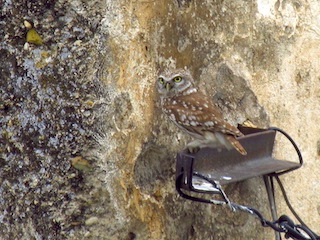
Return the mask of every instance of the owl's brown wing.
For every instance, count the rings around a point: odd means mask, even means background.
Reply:
[[[229,134],[235,136],[241,136],[242,134],[239,130],[228,123],[223,119],[222,115],[218,109],[214,105],[205,95],[198,91],[187,95],[181,95],[170,99],[171,103],[167,102],[164,106],[167,110],[166,114],[181,127],[185,128],[189,133],[199,134],[201,135],[204,131],[219,132]]]

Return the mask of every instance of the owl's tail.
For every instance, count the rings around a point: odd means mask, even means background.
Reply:
[[[240,143],[235,137],[231,135],[227,135],[226,138],[229,142],[239,153],[243,155],[247,155],[247,152]]]

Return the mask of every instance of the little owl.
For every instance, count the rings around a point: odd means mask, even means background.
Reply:
[[[199,148],[208,147],[219,147],[223,146],[229,150],[233,149],[233,148],[243,155],[247,155],[246,151],[236,138],[243,135],[238,129],[225,121],[217,108],[210,100],[210,99],[193,86],[193,79],[190,73],[185,70],[181,69],[160,74],[157,80],[156,85],[161,98],[161,104],[163,112],[167,115],[169,119],[173,121],[178,127],[197,139],[187,144],[187,147],[190,152],[196,152]]]

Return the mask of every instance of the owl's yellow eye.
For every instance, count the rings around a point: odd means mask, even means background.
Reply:
[[[181,82],[182,81],[182,77],[178,76],[173,79],[175,82]]]
[[[164,83],[164,79],[160,77],[158,80],[162,85]]]

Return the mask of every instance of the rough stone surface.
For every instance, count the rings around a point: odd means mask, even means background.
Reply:
[[[277,126],[287,131],[297,142],[305,159],[305,164],[301,169],[282,178],[292,204],[310,228],[319,233],[320,210],[319,153],[320,130],[318,126],[320,111],[320,43],[320,4],[316,1],[288,1],[258,0],[251,2],[229,0],[225,1],[171,0],[160,1],[144,0],[65,1],[61,0],[39,1],[18,1],[0,0],[0,193],[0,239],[152,239],[156,240],[239,239],[274,239],[272,229],[263,228],[257,219],[244,213],[231,211],[227,208],[190,202],[178,196],[174,188],[175,172],[175,154],[190,140],[162,115],[153,83],[158,72],[165,68],[188,68],[192,73],[200,89],[212,97],[230,123],[235,124],[248,120],[260,127]],[[267,196],[261,178],[257,178],[226,186],[225,190],[234,202],[248,205],[260,210],[270,220]],[[293,149],[283,138],[277,138],[276,157],[291,160],[297,159]],[[43,46],[26,43],[24,20],[30,21],[43,39]],[[291,215],[279,194],[279,213]]]

